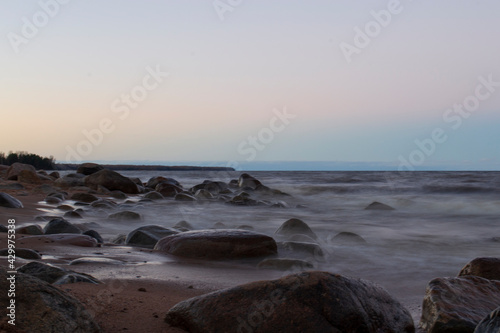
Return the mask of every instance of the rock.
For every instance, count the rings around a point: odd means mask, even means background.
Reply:
[[[154,191],[152,191],[143,196],[145,197],[143,198],[149,199],[154,201],[157,200],[162,200],[164,199],[163,195],[158,192]]]
[[[57,179],[54,183],[54,185],[58,187],[67,189],[68,188],[80,186],[84,186],[84,176],[80,174],[69,174]]]
[[[40,241],[44,241],[46,243],[56,243],[61,244],[78,246],[85,247],[97,247],[97,241],[93,238],[89,236],[80,234],[49,234],[51,235],[33,236],[28,236],[24,238],[24,240],[35,239]]]
[[[25,188],[25,186],[20,183],[16,182],[14,182],[12,183],[4,184],[0,185],[0,190],[24,190]]]
[[[315,240],[309,236],[300,234],[296,234],[289,237],[288,238],[290,241],[303,242],[315,243]]]
[[[373,202],[364,209],[366,210],[381,210],[388,211],[395,210],[394,208],[385,204],[378,202]]]
[[[16,324],[15,328],[19,330],[18,332],[49,332],[72,333],[98,333],[102,331],[89,313],[80,302],[65,293],[61,290],[29,275],[18,273],[16,276],[16,309],[15,313],[16,317]],[[7,291],[0,294],[0,301],[1,307],[0,314],[3,318],[7,318],[7,307],[10,302]],[[9,290],[10,281],[6,279],[11,276],[4,269],[0,267],[0,290]]]
[[[478,324],[474,331],[474,333],[499,333],[500,331],[500,307],[497,308],[497,309],[492,312]]]
[[[235,196],[229,201],[227,202],[230,204],[244,206],[255,206],[259,204],[259,202],[255,200],[250,198],[249,196],[243,194],[247,194],[244,192],[243,193]]]
[[[18,257],[25,259],[32,259],[36,260],[41,259],[41,258],[40,254],[36,251],[31,249],[21,248],[16,248],[15,251],[15,256]],[[8,256],[9,254],[9,249],[5,248],[7,249],[1,249],[0,252],[0,256]]]
[[[217,222],[213,225],[213,229],[228,229],[229,227],[225,224],[221,222]]]
[[[214,181],[206,180],[201,184],[196,185],[190,189],[191,194],[192,193],[196,193],[201,190],[206,191],[212,195],[216,195],[228,189],[228,184],[225,183],[220,181]]]
[[[72,211],[74,208],[72,206],[68,205],[64,204],[66,205],[60,205],[56,207],[58,209],[66,212],[67,211]]]
[[[305,242],[298,242],[288,241],[286,242],[281,242],[277,243],[279,251],[290,252],[296,252],[301,253],[305,255],[312,256],[315,258],[320,258],[324,256],[323,251],[319,245],[315,243]]]
[[[97,231],[91,229],[84,232],[81,234],[89,236],[93,238],[100,244],[104,243],[103,239]]]
[[[76,172],[87,176],[95,173],[104,169],[105,168],[100,165],[95,163],[82,163],[78,168]]]
[[[150,248],[154,248],[155,244],[162,238],[168,236],[179,233],[176,230],[155,225],[146,225],[138,228],[129,233],[126,239],[125,244],[129,245]]]
[[[284,258],[275,258],[271,259],[265,259],[256,266],[261,269],[269,269],[284,270],[282,271],[289,270],[304,270],[314,268],[313,264],[309,262],[304,260]]]
[[[90,283],[97,284],[100,282],[93,277],[87,274],[82,273],[78,273],[70,270],[60,268],[49,264],[45,264],[40,262],[31,262],[18,268],[18,272],[30,275],[51,284],[57,285],[62,284],[80,282],[85,282]]]
[[[59,172],[55,171],[54,171],[50,173],[49,176],[55,179],[61,178],[60,177],[60,176]]]
[[[139,193],[137,185],[133,181],[128,178],[123,176],[116,172],[111,170],[104,169],[96,172],[92,174],[85,177],[84,181],[85,185],[95,190],[97,190],[98,185],[103,186],[111,191],[115,190],[119,190],[125,193],[131,194],[135,194]]]
[[[4,225],[0,225],[0,232],[5,233],[7,233],[9,229],[5,226]]]
[[[29,171],[37,176],[36,175],[36,170],[32,165],[20,163],[16,162],[17,163],[14,163],[7,169],[6,174],[6,179],[9,180],[18,180],[18,176],[21,172],[22,171]]]
[[[210,230],[190,231],[181,233],[163,238],[156,244],[155,249],[174,255],[182,257],[209,259],[229,259],[258,257],[277,254],[277,245],[273,238],[265,235],[249,231],[232,229],[226,229],[224,230]]]
[[[79,213],[75,210],[73,211],[69,211],[63,214],[63,217],[66,218],[82,218],[81,214]]]
[[[120,220],[140,220],[142,219],[140,214],[132,211],[122,211],[109,215],[108,217],[109,219]]]
[[[394,299],[382,288],[370,282],[324,272],[313,271],[286,276],[278,280],[260,281],[214,292],[180,302],[168,311],[165,321],[171,325],[182,328],[190,332],[317,332],[368,333],[405,333],[414,332],[414,325],[411,315],[399,302]]]
[[[354,233],[350,232],[340,232],[331,239],[330,242],[334,244],[343,245],[362,245],[367,243],[362,237]]]
[[[81,234],[81,231],[75,226],[63,218],[57,218],[50,220],[50,221],[44,228],[44,234],[59,234],[63,233],[70,234]]]
[[[420,321],[420,325],[427,333],[454,332],[473,332],[478,323],[492,311],[497,307],[500,299],[500,281],[488,280],[480,277],[468,276],[469,277],[445,278],[437,278],[429,282],[424,299],[422,309],[422,316]]]
[[[99,200],[99,198],[92,194],[79,192],[78,193],[74,193],[70,198],[72,200],[88,203],[91,203],[95,201]]]
[[[123,200],[128,198],[128,196],[123,192],[118,190],[114,190],[109,193],[110,196],[116,199]]]
[[[41,182],[41,176],[37,175],[37,173],[30,170],[21,170],[17,175],[17,181],[22,182],[20,183],[36,184],[40,184]],[[47,180],[51,180],[50,178]]]
[[[4,192],[0,192],[0,207],[13,208],[23,208],[23,206],[21,202],[17,199]]]
[[[199,199],[203,200],[207,200],[215,198],[214,197],[214,195],[210,192],[208,190],[202,189],[200,189],[196,191],[194,196]]]
[[[61,203],[63,201],[59,198],[54,196],[48,196],[45,198],[45,202],[48,204],[57,205]]]
[[[172,178],[168,178],[160,176],[156,177],[153,177],[147,181],[149,182],[146,183],[146,187],[155,189],[160,183],[162,183],[174,185],[180,188],[182,188],[181,184],[176,180]]]
[[[196,229],[195,227],[188,222],[183,220],[178,222],[172,227],[176,229],[181,228],[183,228],[188,230],[192,230]]]
[[[316,240],[317,238],[316,234],[312,231],[308,225],[300,219],[292,218],[283,223],[277,230],[274,234],[285,236],[291,236],[297,234],[303,234],[308,236]]]
[[[493,280],[500,280],[500,258],[488,257],[484,257],[480,258],[477,258],[471,261],[464,266],[458,275],[459,276],[477,276],[488,279]]]
[[[186,193],[179,193],[175,195],[174,200],[179,201],[186,201],[191,202],[196,201],[198,200],[194,197]]]
[[[90,206],[96,208],[108,209],[112,209],[116,207],[118,205],[112,201],[100,199],[100,200],[92,202]]]
[[[248,174],[244,173],[242,174],[241,174],[238,180],[238,185],[240,188],[244,188],[247,187],[252,189],[256,189],[257,186],[262,185],[262,183],[260,181],[253,177]]]
[[[55,197],[63,201],[66,199],[67,195],[67,193],[66,192],[62,193],[64,192],[52,192],[47,195],[47,197]]]
[[[125,243],[127,235],[122,234],[118,234],[112,241],[111,239],[111,243],[118,245],[126,244]]]
[[[155,187],[155,191],[160,193],[161,194],[165,197],[173,197],[178,193],[183,192],[182,188],[173,184],[167,183],[160,183]]]
[[[43,230],[39,225],[33,224],[35,225],[29,225],[16,228],[16,233],[20,234],[35,235],[43,235]]]

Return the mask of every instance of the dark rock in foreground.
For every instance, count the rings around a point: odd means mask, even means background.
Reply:
[[[21,202],[17,199],[4,192],[0,192],[0,207],[13,208],[23,208],[23,206]]]
[[[471,261],[464,266],[460,272],[458,276],[477,276],[492,280],[500,280],[500,258],[488,257],[483,257],[481,258],[477,258]],[[500,306],[500,299],[499,304]]]
[[[474,332],[475,333],[499,333],[500,331],[500,307],[499,307],[491,313],[479,323]]]
[[[15,317],[16,328],[28,332],[47,332],[70,333],[96,333],[100,332],[100,328],[89,313],[80,302],[56,288],[39,279],[19,272],[16,276],[16,294],[15,298],[16,302]],[[7,292],[0,293],[0,316],[6,319],[10,299]],[[0,268],[0,290],[5,291],[9,290],[10,281],[6,279],[11,276],[2,268]]]
[[[105,169],[94,173],[85,177],[84,181],[85,185],[97,191],[98,184],[106,188],[111,191],[115,190],[119,190],[125,193],[132,194],[137,194],[139,191],[137,185],[133,181],[128,178],[123,176],[115,171]]]
[[[397,333],[414,332],[414,325],[410,313],[405,309],[383,289],[370,282],[346,277],[325,272],[306,272],[298,274],[290,275],[277,280],[255,282],[207,294],[178,303],[167,313],[165,321],[171,325],[180,327],[190,332],[331,332],[354,333]]]
[[[15,251],[15,256],[20,258],[27,259],[36,259],[34,260],[41,259],[41,258],[40,254],[36,251],[31,249],[23,248],[16,248]],[[6,248],[0,250],[0,256],[7,256],[10,254],[8,248]]]
[[[277,245],[273,238],[266,235],[250,231],[231,229],[221,229],[217,230],[204,230],[184,232],[163,238],[156,244],[155,249],[174,255],[184,257],[208,259],[231,259],[257,257],[272,255],[277,254]]]
[[[437,278],[429,282],[423,304],[420,325],[427,333],[456,332],[468,332],[472,333],[479,322],[498,306],[500,298],[500,281],[488,280],[480,277],[470,276],[469,277],[449,278]]]

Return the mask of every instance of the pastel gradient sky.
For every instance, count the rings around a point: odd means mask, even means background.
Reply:
[[[133,161],[174,163],[204,161],[221,164],[234,161],[243,165],[265,161],[317,161],[378,166],[408,169],[481,169],[500,170],[500,26],[500,1],[443,0],[359,1],[230,0],[205,1],[57,0],[25,1],[5,0],[0,5],[0,152],[23,150],[54,157],[59,161]],[[454,111],[453,106],[468,103],[470,111]],[[132,96],[131,105],[125,102],[126,95]],[[152,77],[154,71],[169,74]],[[346,57],[345,49],[357,50]]]

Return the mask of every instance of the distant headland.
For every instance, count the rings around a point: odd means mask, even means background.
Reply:
[[[103,168],[112,170],[133,171],[235,171],[235,169],[230,167],[219,167],[197,166],[175,166],[153,165],[141,165],[119,164],[100,164]],[[60,170],[77,170],[81,164],[55,163],[55,169]]]

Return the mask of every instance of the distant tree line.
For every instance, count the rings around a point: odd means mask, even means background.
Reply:
[[[0,152],[0,164],[7,165],[11,165],[17,162],[25,164],[29,164],[33,166],[37,169],[41,169],[50,170],[55,169],[55,158],[52,156],[48,157],[44,157],[34,154],[22,151],[14,152],[10,151],[7,156],[4,152]]]

